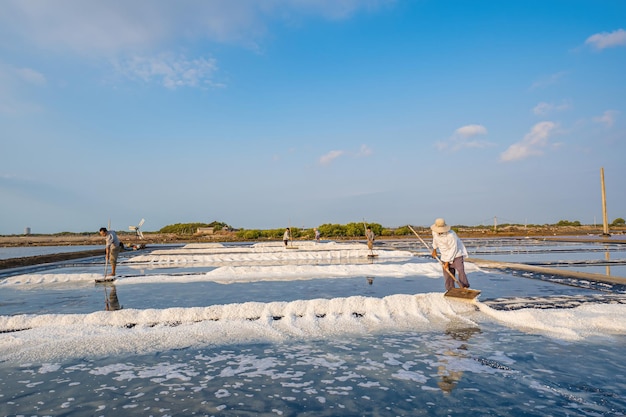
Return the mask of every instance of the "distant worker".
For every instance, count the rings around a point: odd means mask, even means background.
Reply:
[[[316,228],[314,228],[315,235],[315,239],[318,244],[320,241],[321,236],[320,231]]]
[[[367,226],[365,234],[365,236],[367,239],[367,243],[368,249],[372,250],[375,238],[374,232],[372,231],[371,226]]]
[[[117,260],[120,250],[121,246],[119,239],[114,231],[109,231],[103,227],[99,229],[99,234],[103,237],[105,237],[105,259],[111,264],[112,272],[106,276],[115,276],[116,272],[116,268]]]
[[[284,233],[283,237],[283,241],[286,248],[291,238],[290,228],[287,228]]]
[[[455,287],[455,273],[458,272],[458,280],[463,289],[470,287],[464,268],[464,257],[468,256],[467,250],[462,242],[455,232],[446,224],[444,218],[437,218],[431,227],[433,238],[433,246],[432,257],[438,259],[442,262],[443,273],[445,280],[445,289],[447,291]],[[442,256],[438,258],[437,253],[438,248]]]

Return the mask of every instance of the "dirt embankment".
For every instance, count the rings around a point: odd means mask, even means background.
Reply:
[[[0,247],[17,247],[40,246],[57,246],[100,245],[104,248],[104,238],[97,234],[89,235],[78,235],[22,235],[0,236]],[[145,234],[143,241],[132,235],[118,234],[118,236],[125,246],[129,247],[136,243],[151,244],[183,243],[189,241],[196,241],[186,236],[181,236],[173,234]]]
[[[57,262],[74,259],[77,259],[101,255],[104,257],[104,249],[100,250],[82,251],[43,255],[5,259],[0,259],[0,270],[5,269],[15,268],[36,265]]]

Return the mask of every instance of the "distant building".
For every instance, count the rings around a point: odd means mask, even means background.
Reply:
[[[24,235],[30,235],[31,233],[31,229],[30,227],[26,227],[24,230]]]

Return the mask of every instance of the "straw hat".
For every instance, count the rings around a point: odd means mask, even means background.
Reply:
[[[447,232],[450,230],[450,226],[448,226],[443,218],[437,218],[434,224],[430,226],[431,230],[437,233],[442,233]]]

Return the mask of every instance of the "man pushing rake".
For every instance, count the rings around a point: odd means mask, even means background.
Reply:
[[[438,260],[442,267],[445,281],[446,296],[474,299],[481,291],[469,289],[470,285],[464,267],[464,257],[468,257],[468,253],[463,243],[458,236],[445,221],[443,218],[437,218],[431,228],[433,239],[431,256]],[[411,226],[409,227],[413,232],[428,249],[428,246]],[[441,256],[439,257],[436,250],[439,249]],[[459,285],[460,289],[455,287],[455,283]],[[458,271],[458,279],[454,276]]]
[[[464,245],[458,236],[445,221],[443,218],[438,218],[431,227],[433,238],[433,244],[432,257],[438,260],[437,253],[438,248],[441,254],[440,259],[444,270],[445,286],[446,292],[455,287],[455,272],[458,272],[458,281],[463,289],[470,287],[464,268],[464,257],[468,257],[468,253]],[[446,274],[446,270],[450,272],[450,274]]]

